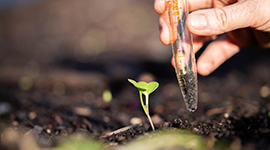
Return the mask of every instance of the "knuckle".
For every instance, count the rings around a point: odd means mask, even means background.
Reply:
[[[228,25],[228,20],[227,16],[228,16],[224,10],[223,8],[215,8],[214,10],[215,16],[217,20],[216,19],[219,28],[221,28],[219,29],[225,32],[225,30],[224,30]]]
[[[257,14],[251,22],[251,24],[250,26],[257,29],[257,30],[261,30],[269,32],[270,26],[270,12],[268,7],[265,6],[270,6],[270,1],[265,1],[264,3],[260,3],[255,1],[249,1],[249,3],[253,2],[253,5],[252,5],[254,9],[250,12],[250,16],[254,16],[255,12]]]

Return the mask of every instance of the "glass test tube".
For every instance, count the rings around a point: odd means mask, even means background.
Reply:
[[[186,18],[189,12],[188,7],[188,0],[167,0],[166,4],[169,15],[170,23],[170,32],[171,36],[170,37],[172,48],[176,74],[186,107],[190,112],[194,112],[197,108],[198,99],[197,96],[197,72],[195,60],[195,55],[193,49],[192,34],[186,29]]]

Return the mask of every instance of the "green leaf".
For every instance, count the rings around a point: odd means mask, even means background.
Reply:
[[[128,79],[128,81],[134,85],[136,88],[138,86],[137,82],[131,79]]]
[[[139,92],[140,91],[144,93],[142,94],[149,95],[158,88],[159,84],[158,82],[152,82],[148,83],[141,81],[137,83],[137,82],[131,79],[128,79],[129,82],[133,84],[137,89],[138,87]]]
[[[140,85],[135,81],[131,79],[128,79],[128,81],[134,85],[139,91],[146,91],[147,89],[143,86]]]
[[[142,92],[146,95],[149,95],[158,88],[159,84],[156,82],[152,82],[148,83],[141,81],[137,83],[139,84],[138,85],[141,87],[143,87],[147,90],[145,91]]]
[[[160,83],[154,82],[150,82],[149,84],[148,82],[148,87],[147,92],[149,95],[158,88],[159,84]]]
[[[145,82],[142,81],[138,82],[138,85],[146,90],[143,91],[147,91],[148,87],[148,84]]]
[[[137,82],[131,79],[128,79],[128,81],[134,85],[136,88],[138,86]]]

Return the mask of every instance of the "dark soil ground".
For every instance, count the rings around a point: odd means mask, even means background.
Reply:
[[[100,140],[111,145],[119,145],[124,144],[152,130],[140,106],[137,91],[125,78],[111,78],[102,72],[91,72],[68,68],[65,69],[66,60],[64,64],[57,64],[63,67],[54,68],[54,71],[43,69],[45,74],[32,80],[35,84],[30,90],[24,91],[19,88],[17,83],[13,82],[10,76],[5,76],[6,79],[1,81],[1,108],[7,105],[11,108],[8,112],[1,115],[1,130],[11,127],[23,134],[36,126],[41,127],[40,140],[46,141],[45,147],[52,146],[61,137],[65,137],[73,133],[83,133]],[[270,108],[269,99],[269,75],[270,71],[267,67],[270,63],[269,59],[270,53],[264,49],[255,51],[264,55],[255,54],[251,51],[246,50],[234,57],[215,72],[208,77],[203,77],[199,76],[199,105],[198,110],[194,113],[189,113],[185,108],[176,79],[173,75],[173,70],[169,64],[158,64],[151,62],[144,62],[136,64],[142,67],[143,72],[149,72],[134,78],[147,80],[153,78],[160,83],[160,87],[150,97],[150,112],[157,130],[170,129],[184,129],[202,135],[206,138],[214,138],[218,140],[225,140],[231,142],[240,141],[242,147],[247,147],[251,149],[268,149],[270,145],[268,141],[269,137],[269,121],[268,112]],[[112,92],[113,98],[110,102],[105,102],[102,97],[103,92],[108,89]],[[155,67],[170,73],[167,74],[159,74]],[[246,61],[241,65],[237,64],[237,60]],[[114,131],[122,127],[127,127],[119,131]],[[71,61],[68,63],[73,63],[79,66],[81,65]],[[140,123],[130,127],[132,123]],[[149,65],[153,69],[147,69]],[[252,59],[247,60],[251,55]],[[136,122],[132,120],[140,120]]]
[[[25,136],[29,133],[35,134],[39,146],[43,148],[55,147],[61,139],[75,133],[83,134],[106,143],[112,149],[118,146],[127,144],[138,137],[147,135],[152,130],[139,102],[138,91],[126,79],[131,78],[137,80],[150,81],[154,80],[159,82],[160,86],[150,97],[150,114],[158,132],[167,129],[171,130],[184,129],[204,137],[206,141],[212,141],[216,144],[207,144],[209,150],[220,141],[226,141],[228,149],[270,149],[269,139],[270,135],[270,120],[268,116],[270,109],[270,51],[262,49],[245,49],[229,60],[208,77],[198,76],[198,90],[199,99],[198,108],[193,114],[187,111],[184,104],[174,71],[170,64],[170,56],[166,56],[167,60],[154,59],[150,52],[138,46],[139,41],[134,42],[130,49],[122,44],[127,42],[124,37],[118,45],[114,45],[115,49],[109,49],[96,55],[91,54],[85,58],[94,60],[87,62],[79,60],[71,53],[70,43],[63,34],[57,36],[55,43],[59,44],[59,39],[65,39],[56,53],[50,52],[51,44],[45,53],[42,48],[39,54],[34,47],[29,47],[29,44],[45,40],[49,35],[44,35],[42,30],[35,33],[41,36],[33,38],[31,34],[22,44],[20,35],[24,32],[19,30],[13,32],[13,28],[8,26],[17,21],[9,18],[23,17],[21,11],[29,15],[33,11],[38,11],[37,15],[46,12],[45,8],[55,6],[60,7],[60,5],[45,3],[42,9],[33,8],[28,12],[24,10],[16,11],[12,10],[1,12],[2,19],[1,48],[2,53],[0,67],[0,126],[1,140],[0,149],[19,149],[19,146],[13,145],[5,141],[16,141],[17,135],[9,130],[13,129],[18,133]],[[137,36],[143,40],[150,38],[144,35]],[[106,99],[106,93],[112,94],[112,98]],[[158,38],[158,28],[154,37]],[[146,6],[151,6],[152,2],[148,2]],[[162,52],[158,55],[165,56]],[[45,46],[42,42],[40,46]],[[166,46],[166,50],[171,49]],[[109,26],[108,30],[113,27]]]

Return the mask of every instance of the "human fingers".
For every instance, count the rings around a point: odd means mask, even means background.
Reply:
[[[193,35],[193,50],[195,53],[199,51],[203,45],[205,41],[209,41],[208,40],[212,38],[210,37],[205,37]],[[172,56],[171,63],[174,68],[175,66],[174,59]]]
[[[159,18],[160,37],[161,42],[165,45],[169,45],[171,41],[170,40],[170,25],[168,13],[166,9],[166,0],[155,0],[154,4],[154,8],[156,12],[161,14]],[[191,0],[191,3],[192,9],[199,8],[199,6],[207,6],[209,5],[207,1],[211,1],[211,0]],[[195,41],[193,42],[195,43],[194,46],[195,48],[198,47],[196,50],[196,51],[202,46],[202,42],[198,43],[197,45]],[[200,1],[200,4],[204,4],[202,5],[197,5],[199,4],[198,2]]]
[[[159,14],[165,13],[164,12],[166,9],[166,0],[155,0],[154,5],[154,10]]]
[[[199,10],[198,9],[208,8],[212,6],[212,1],[214,0],[190,0],[188,1],[189,3],[188,2],[189,11]]]
[[[208,75],[221,65],[221,64],[234,55],[239,52],[240,48],[240,47],[233,42],[231,40],[228,35],[224,35],[220,37],[215,41],[208,45],[208,46],[198,59],[197,62],[197,69],[198,73],[204,76]]]
[[[214,37],[206,36],[208,37],[202,36],[192,35],[193,39],[193,50],[195,53],[200,50],[204,43],[207,41],[212,40],[210,39],[214,40]]]
[[[160,39],[163,44],[165,45],[169,45],[171,43],[170,38],[170,32],[169,25],[170,25],[169,21],[169,17],[167,12],[164,12],[164,13],[160,15],[159,20],[160,35]]]
[[[241,0],[189,0],[189,10],[192,11],[205,8],[213,8],[222,7],[233,4]]]
[[[188,4],[189,10],[192,11],[199,9],[206,8],[207,8],[211,7],[213,2],[211,1],[213,0],[190,0]],[[163,13],[167,8],[166,7],[166,0],[155,0],[154,5],[154,10],[159,14]],[[227,0],[227,1],[231,1],[232,0]],[[226,2],[226,0],[224,1]]]
[[[160,15],[159,20],[160,35],[160,39],[161,41],[164,45],[168,45],[171,44],[170,37],[171,39],[170,35],[170,31],[169,26],[170,26],[168,13],[166,12],[164,12],[164,13]],[[196,52],[202,47],[203,43],[203,42],[207,41],[213,37],[200,36],[194,35],[193,36],[193,47],[195,52]]]
[[[155,0],[154,7],[156,12],[158,13],[162,13],[160,16],[159,20],[160,34],[160,39],[163,44],[168,45],[169,45],[171,41],[170,40],[170,27],[169,17],[166,8],[166,0]],[[192,10],[206,7],[210,7],[212,3],[212,1],[213,0],[190,0],[189,7],[191,7]],[[229,3],[228,1],[233,1],[231,0],[223,0],[222,2],[216,1],[218,2],[213,2],[215,5],[216,6],[220,6],[225,5]],[[197,45],[193,46],[196,47],[196,46]],[[201,46],[201,43],[200,44]]]
[[[234,3],[237,0],[219,0],[215,1],[211,0],[189,0],[188,3],[189,11],[192,11],[205,8],[216,7],[220,7],[230,4]],[[159,14],[163,13],[166,9],[166,0],[155,0],[154,5],[154,10]]]
[[[194,12],[189,15],[187,19],[187,27],[191,33],[204,36],[215,35],[221,34],[230,31],[240,28],[251,27],[257,28],[257,29],[266,31],[270,31],[270,13],[269,9],[270,5],[270,0],[262,0],[258,1],[250,0],[243,0],[228,6],[210,9],[200,10]]]

